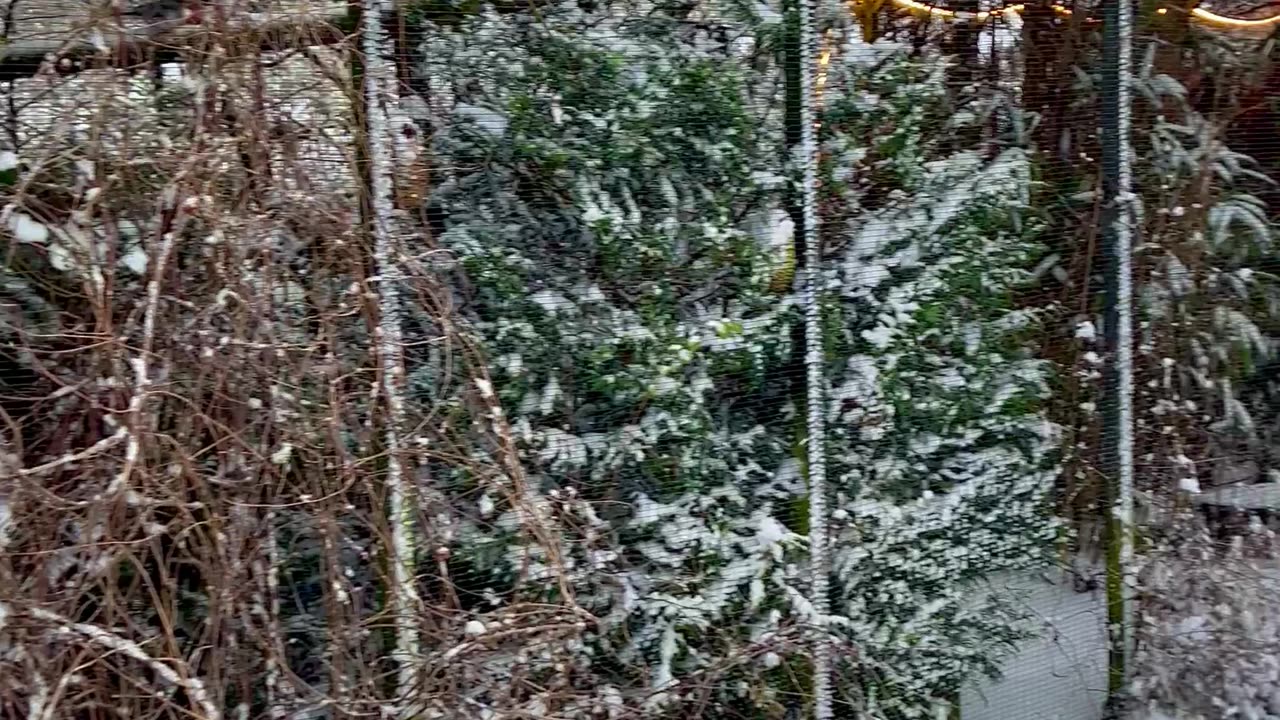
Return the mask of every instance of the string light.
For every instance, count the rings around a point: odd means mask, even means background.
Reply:
[[[898,8],[927,15],[933,18],[945,20],[974,20],[984,22],[994,17],[1010,13],[1022,14],[1027,6],[1021,3],[976,12],[952,10],[927,4],[918,0],[889,0]],[[821,128],[820,114],[834,48],[834,36],[830,29],[823,33],[823,45],[818,58],[814,89],[815,108],[818,112],[813,122],[816,131]],[[1228,17],[1200,7],[1195,7],[1189,13],[1190,17],[1207,24],[1227,28],[1260,28],[1280,24],[1280,14],[1261,19],[1245,19]],[[1075,14],[1071,9],[1059,4],[1049,6],[1055,14],[1069,17]],[[1155,12],[1159,15],[1168,15],[1169,7],[1159,7]],[[854,9],[859,0],[849,0],[850,10]],[[1095,20],[1091,18],[1085,18],[1088,23]]]
[[[975,20],[982,22],[992,18],[1009,12],[1022,13],[1026,7],[1023,3],[1005,6],[990,10],[976,11],[956,11],[924,3],[917,0],[892,0],[897,7],[915,12],[924,13],[938,19]],[[1064,6],[1055,4],[1050,7],[1055,13],[1069,17],[1073,12]]]
[[[1008,13],[1023,13],[1026,8],[1025,4],[1015,4],[978,12],[958,11],[927,4],[918,0],[890,0],[897,7],[909,11],[926,14],[933,18],[945,20],[974,20],[984,22],[994,17]],[[1200,7],[1195,7],[1189,13],[1190,17],[1204,23],[1226,28],[1260,28],[1280,24],[1280,14],[1266,18],[1256,19],[1231,18]],[[823,33],[823,45],[818,58],[814,89],[815,108],[820,115],[829,73],[829,67],[834,51],[834,37],[831,29]],[[1071,9],[1055,3],[1051,8],[1057,15],[1070,16],[1074,14]],[[815,131],[821,128],[821,117],[815,117],[813,122]],[[1156,8],[1156,14],[1168,15],[1169,7]],[[857,0],[850,0],[851,9],[857,4]],[[1092,21],[1092,17],[1085,20]]]
[[[1206,23],[1218,25],[1223,27],[1244,28],[1268,27],[1280,22],[1280,15],[1276,15],[1266,18],[1252,20],[1227,17],[1202,8],[1197,7],[1190,11],[1191,16]]]
[[[891,0],[896,7],[913,12],[925,14],[933,18],[945,20],[974,20],[978,22],[984,22],[996,16],[1007,12],[1022,13],[1026,9],[1024,4],[1016,4],[992,10],[974,12],[953,10],[928,4],[917,0]],[[1256,28],[1269,27],[1280,23],[1280,14],[1260,19],[1242,19],[1221,15],[1197,6],[1188,13],[1192,18],[1206,24],[1227,28]],[[1075,13],[1064,5],[1051,5],[1052,10],[1059,15],[1070,16]],[[1163,7],[1156,10],[1157,14],[1166,15],[1169,9]]]

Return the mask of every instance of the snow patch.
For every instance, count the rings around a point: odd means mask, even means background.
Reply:
[[[503,115],[493,110],[463,103],[459,103],[454,110],[454,114],[461,118],[468,120],[487,132],[495,136],[501,136],[505,134],[508,126],[508,121]]]
[[[25,213],[15,212],[10,216],[9,223],[10,228],[17,239],[21,242],[35,244],[43,244],[47,242],[49,237],[49,230],[45,225]]]

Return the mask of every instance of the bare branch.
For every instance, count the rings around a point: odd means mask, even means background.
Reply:
[[[19,34],[0,49],[0,80],[19,79],[37,74],[44,69],[59,74],[73,74],[91,67],[133,67],[152,57],[161,62],[178,58],[182,53],[204,45],[219,32],[205,24],[179,27],[151,35],[118,27],[105,31],[95,28],[77,33],[71,40],[49,35],[23,37]],[[338,44],[347,41],[348,35],[340,27],[346,15],[346,8],[337,7],[320,12],[282,17],[275,14],[249,14],[228,20],[226,35],[220,38],[221,44],[250,42],[265,51],[282,51],[300,47]]]
[[[34,608],[29,611],[32,618],[57,625],[59,633],[78,635],[99,646],[125,655],[144,664],[162,679],[183,689],[203,714],[204,720],[220,720],[222,714],[213,703],[202,681],[194,677],[184,677],[187,673],[178,671],[148,653],[137,643],[94,624],[73,622],[59,614],[39,608]],[[6,616],[9,609],[4,608]]]

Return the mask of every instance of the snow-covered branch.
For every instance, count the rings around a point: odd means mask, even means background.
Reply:
[[[179,664],[177,668],[153,656],[137,643],[111,631],[94,624],[75,622],[57,613],[39,608],[33,608],[26,611],[33,619],[56,626],[56,632],[62,635],[78,636],[105,650],[122,654],[140,663],[155,673],[157,677],[174,686],[181,687],[200,712],[200,720],[221,720],[222,714],[210,697],[205,685],[199,678],[192,676],[185,664]],[[14,612],[13,608],[0,603],[0,628]],[[40,717],[42,714],[32,713],[32,717]]]
[[[181,26],[156,33],[148,33],[111,24],[107,21],[91,22],[87,16],[75,25],[89,25],[89,29],[54,33],[33,33],[28,36],[15,32],[7,44],[0,48],[0,80],[22,79],[43,72],[71,74],[93,67],[131,67],[153,57],[159,61],[171,60],[215,37],[222,43],[250,44],[266,51],[281,51],[310,46],[331,45],[348,41],[349,35],[342,28],[349,12],[342,6],[331,6],[319,12],[287,15],[262,13],[249,13],[228,19],[224,29],[215,29],[207,24]]]

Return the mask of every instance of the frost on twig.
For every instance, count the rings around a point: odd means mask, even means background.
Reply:
[[[163,661],[147,652],[141,645],[114,632],[90,623],[73,622],[69,619],[53,612],[39,608],[33,608],[25,611],[32,619],[52,625],[55,635],[78,637],[97,647],[101,651],[119,653],[142,664],[167,684],[182,688],[205,720],[221,720],[222,714],[211,698],[203,682],[192,675],[185,663],[174,661]],[[0,604],[0,629],[4,628],[6,622],[13,622],[16,611],[7,605]]]

